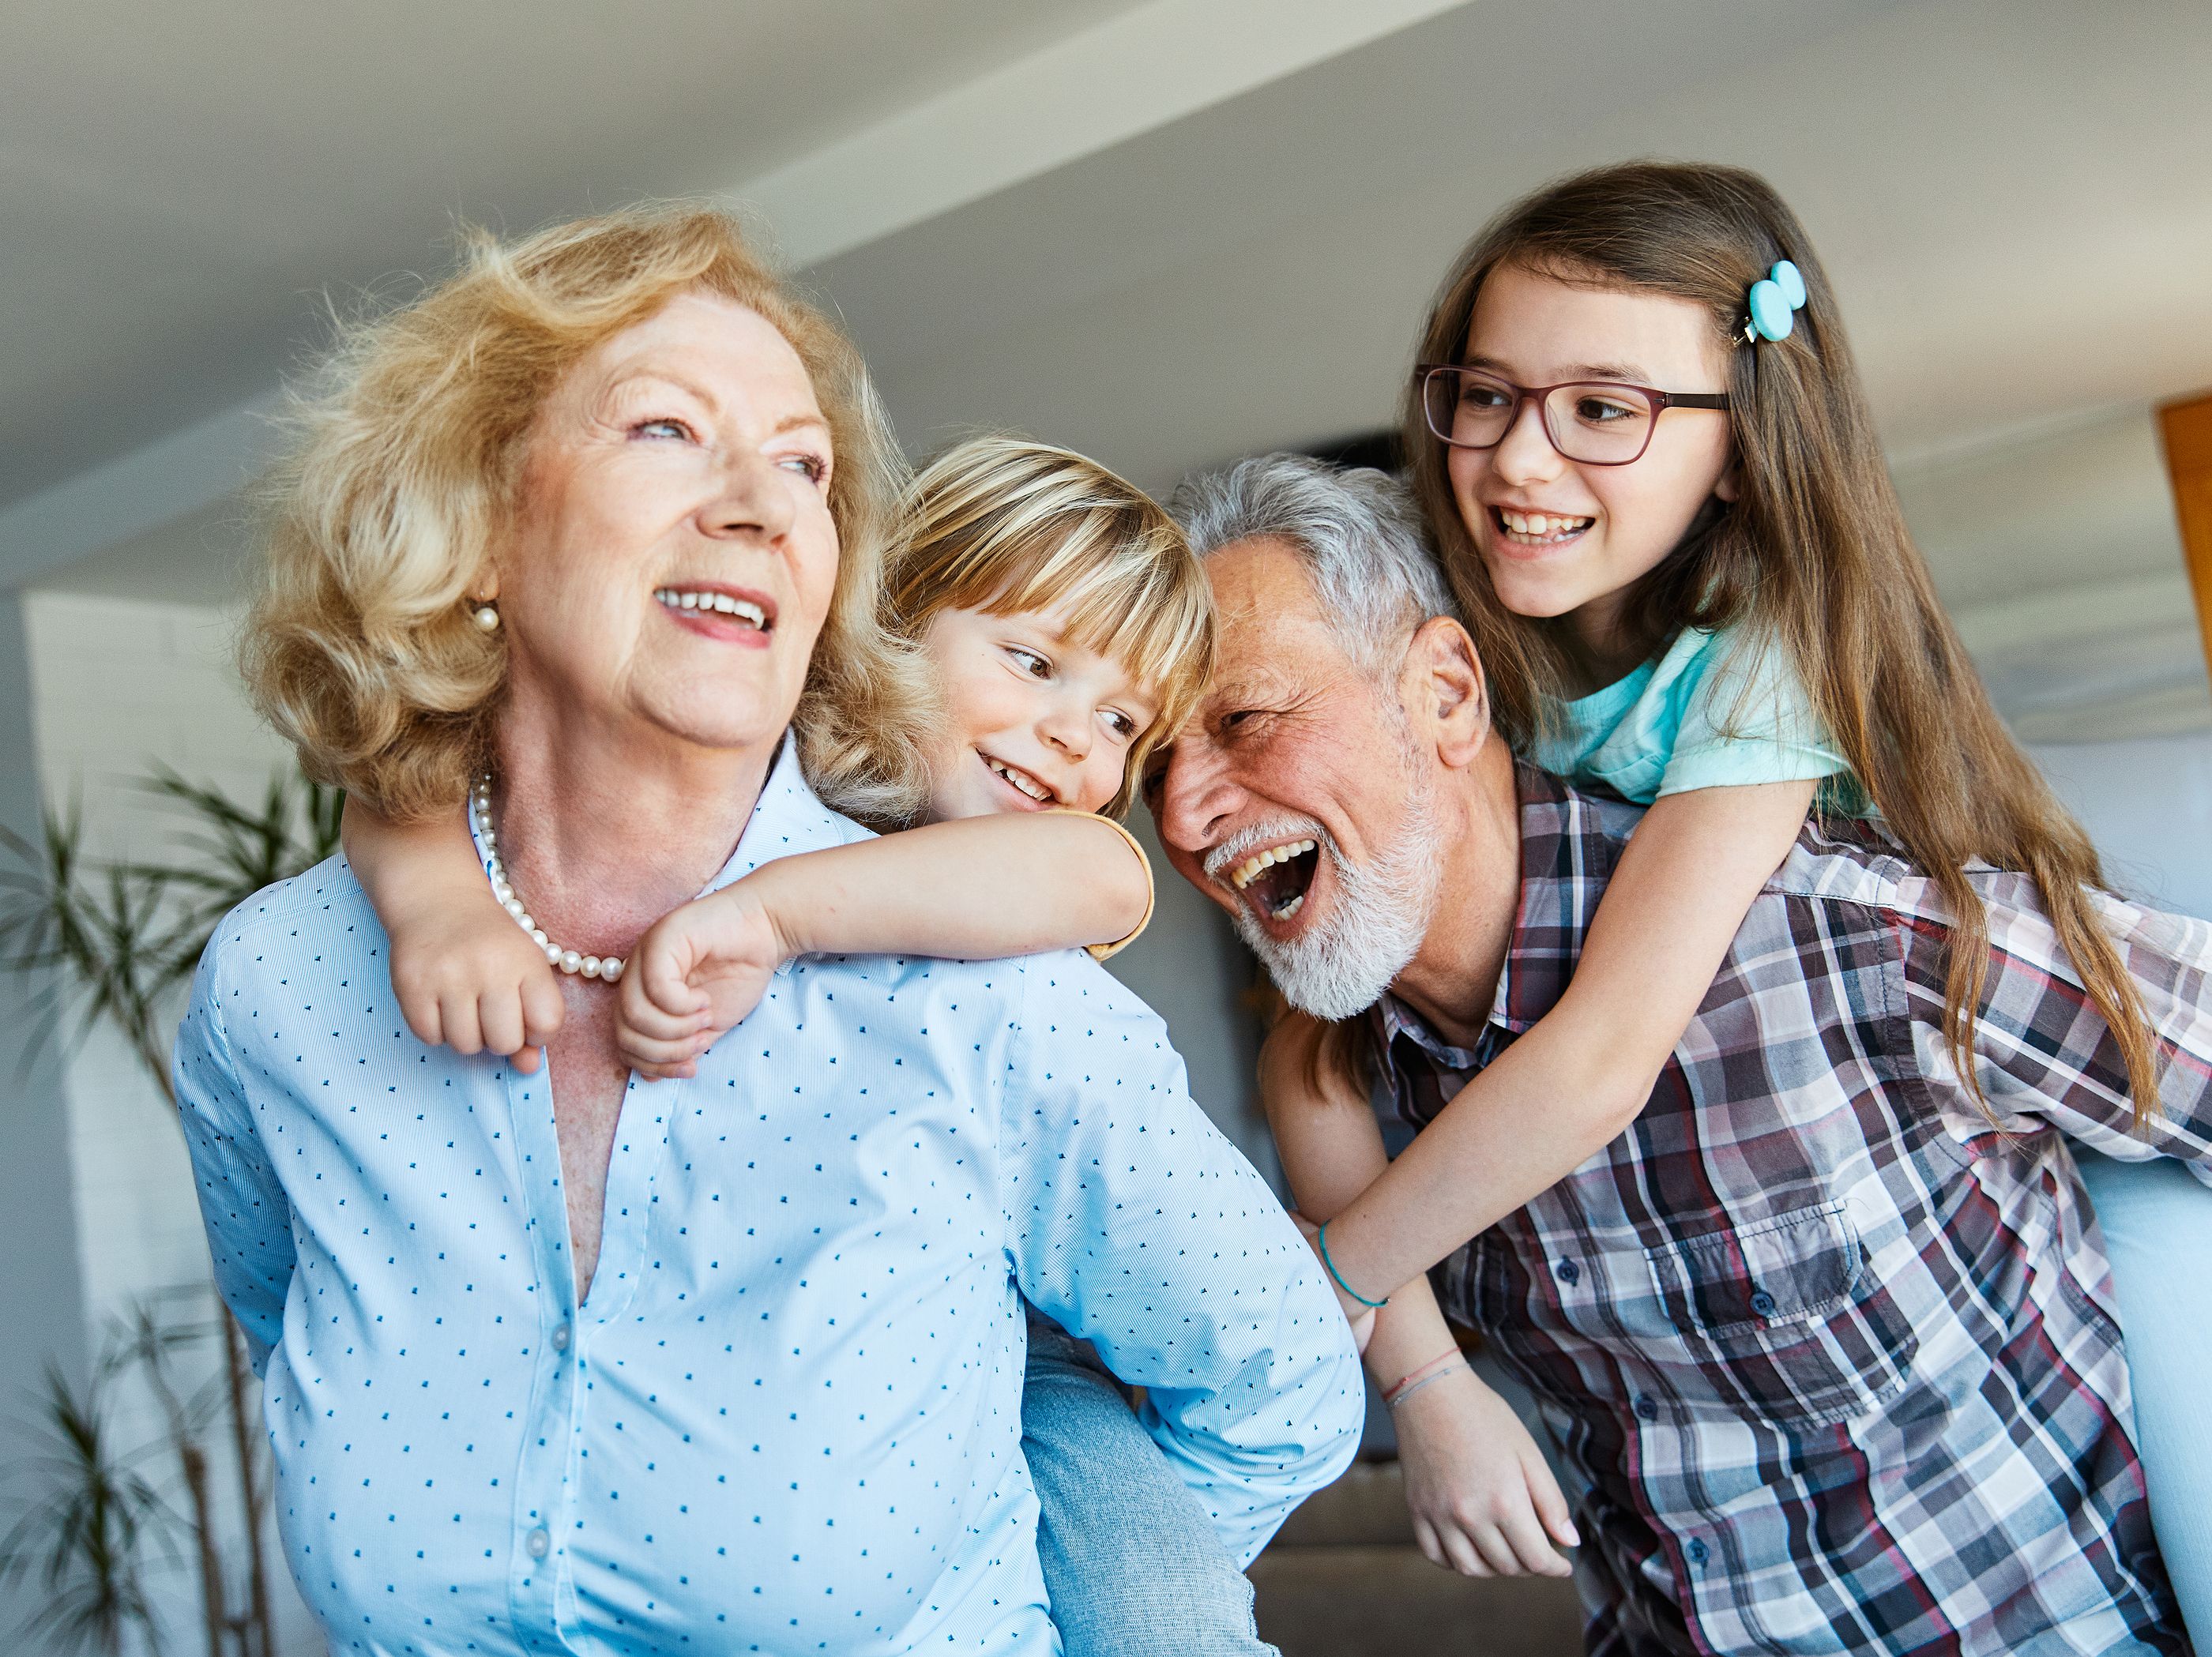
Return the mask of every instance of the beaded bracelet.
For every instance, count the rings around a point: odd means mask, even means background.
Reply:
[[[1349,1297],[1368,1308],[1379,1308],[1389,1304],[1389,1296],[1378,1300],[1371,1300],[1359,1294],[1345,1281],[1329,1257],[1326,1243],[1327,1222],[1318,1228],[1316,1239],[1320,1255],[1327,1270],[1337,1286]]]

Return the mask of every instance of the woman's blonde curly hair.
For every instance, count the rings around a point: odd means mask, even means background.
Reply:
[[[783,334],[806,367],[830,427],[836,460],[828,503],[842,543],[837,585],[792,724],[803,766],[826,804],[878,826],[910,820],[927,794],[923,761],[933,701],[916,652],[883,627],[878,606],[886,551],[899,537],[904,467],[856,349],[837,328],[759,261],[734,217],[711,206],[676,203],[639,207],[550,228],[508,246],[471,231],[459,271],[404,308],[346,329],[312,386],[294,399],[292,448],[270,480],[264,582],[241,640],[241,666],[257,707],[295,746],[306,772],[403,821],[457,808],[471,773],[486,758],[505,681],[505,641],[473,626],[467,601],[513,512],[525,440],[539,408],[563,373],[593,349],[686,292],[705,291],[750,307]]]

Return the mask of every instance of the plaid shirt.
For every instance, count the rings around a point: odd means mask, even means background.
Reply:
[[[1593,1654],[1791,1652],[2082,1653],[2189,1648],[2152,1536],[2107,1264],[2066,1139],[2124,1158],[2182,1155],[2212,1178],[2212,926],[2101,899],[2160,1041],[2163,1114],[2148,1143],[2130,1137],[2124,1066],[2023,877],[1975,871],[1990,919],[1990,975],[1972,1057],[2002,1132],[1970,1097],[1942,1038],[1944,909],[1930,883],[1869,829],[1809,827],[1750,912],[1717,978],[1634,1126],[1555,1187],[1463,1247],[1437,1271],[1447,1308],[1480,1332],[1535,1394],[1565,1456],[1586,1479],[1579,1569]],[[1637,811],[1522,769],[1521,905],[1491,1018],[1472,1050],[1447,1046],[1391,997],[1370,1015],[1384,1079],[1376,1106],[1401,1144],[1559,998]]]

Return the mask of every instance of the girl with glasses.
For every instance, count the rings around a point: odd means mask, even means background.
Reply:
[[[1350,1201],[1297,1194],[1325,1238],[1347,1312],[1394,1295],[1366,1349],[1371,1373],[1405,1399],[1395,1412],[1418,1532],[1431,1557],[1475,1575],[1547,1566],[1546,1491],[1476,1442],[1477,1381],[1459,1371],[1432,1385],[1440,1325],[1424,1280],[1399,1288],[1407,1259],[1443,1258],[1631,1130],[1757,895],[1814,815],[1872,818],[1933,878],[1955,917],[1942,1019],[1953,1054],[1986,1106],[1971,1059],[1990,939],[1974,871],[1993,866],[2031,875],[2081,986],[2083,1016],[2103,1021],[2108,1084],[2145,1120],[2158,1100],[2151,1032],[2099,913],[2099,857],[1995,713],[1902,520],[1829,283],[1801,223],[1762,179],[1730,167],[1635,163],[1570,177],[1506,209],[1459,256],[1429,319],[1405,414],[1412,477],[1487,675],[1492,717],[1522,756],[1549,773],[1649,806],[1595,918],[1565,998],[1467,1086],[1409,1152]],[[2178,1244],[2212,1250],[2212,1198],[2179,1168],[2083,1156],[2083,1173],[2105,1232],[2128,1328],[2143,1454],[2159,1533],[2191,1621],[2212,1638],[2212,1440],[2185,1394],[2212,1310],[2206,1273],[2171,1269]],[[1284,1090],[1356,1092],[1323,1031],[1295,1016],[1277,1029],[1263,1067],[1292,1186],[1327,1183],[1318,1170],[1383,1164],[1362,1112],[1281,1108]]]

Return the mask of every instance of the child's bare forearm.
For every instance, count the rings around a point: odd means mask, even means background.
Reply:
[[[986,959],[1118,942],[1143,923],[1152,901],[1149,870],[1121,829],[1103,819],[1073,812],[994,816],[956,820],[774,861],[740,882],[766,910],[791,953],[885,953]]]
[[[1263,1094],[1280,1162],[1300,1212],[1316,1223],[1332,1222],[1388,1168],[1388,1154],[1375,1117],[1349,1077],[1339,1076],[1322,1083],[1309,1043],[1298,1042],[1263,1059]],[[1377,1313],[1364,1359],[1378,1384],[1386,1389],[1457,1347],[1425,1276],[1405,1284]]]
[[[413,911],[476,898],[494,904],[463,815],[459,812],[408,824],[396,822],[356,798],[347,798],[342,819],[341,839],[347,862],[387,927],[395,918]]]
[[[1421,1272],[1577,1168],[1634,1122],[1667,1059],[1702,1002],[1752,902],[1786,854],[1812,802],[1810,782],[1706,790],[1661,800],[1640,823],[1594,918],[1573,980],[1558,1005],[1469,1083],[1397,1160],[1333,1223],[1330,1256],[1358,1293],[1379,1297]]]
[[[1322,1028],[1299,1013],[1291,1013],[1269,1038],[1260,1060],[1262,1101],[1285,1174],[1299,1211],[1317,1224],[1332,1222],[1384,1172],[1389,1162],[1379,1127],[1352,1077],[1333,1072],[1323,1047],[1328,1038]]]
[[[1363,1357],[1378,1387],[1386,1393],[1422,1369],[1459,1350],[1457,1338],[1450,1328],[1425,1275],[1407,1281],[1377,1313],[1372,1334]]]

